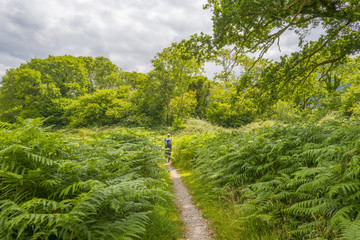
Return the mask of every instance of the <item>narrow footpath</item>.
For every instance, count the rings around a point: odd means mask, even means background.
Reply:
[[[184,238],[187,240],[206,240],[213,239],[211,236],[211,231],[206,220],[202,216],[201,212],[194,206],[191,199],[192,197],[189,193],[187,188],[183,184],[179,174],[174,167],[173,168],[168,162],[166,165],[170,173],[170,177],[173,183],[174,189],[176,196],[175,203],[180,210],[180,218],[184,223],[186,228],[186,232]]]

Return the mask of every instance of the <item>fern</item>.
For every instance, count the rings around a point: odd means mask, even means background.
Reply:
[[[13,125],[9,123],[4,122],[0,122],[0,129],[4,129],[9,130],[13,128]]]
[[[192,166],[194,173],[194,178],[205,184],[211,185],[217,197],[231,196],[231,201],[236,198],[241,210],[248,216],[238,221],[254,223],[249,229],[257,229],[256,222],[266,223],[271,230],[284,232],[283,239],[335,239],[341,236],[351,238],[357,233],[355,220],[360,210],[358,206],[360,198],[359,188],[360,164],[360,120],[345,123],[334,121],[325,122],[321,125],[310,124],[306,126],[292,125],[275,125],[271,127],[265,127],[249,132],[222,132],[210,135],[199,135],[180,139],[175,146],[175,155],[187,150],[188,144],[193,139],[201,143],[192,152],[189,159],[182,158],[178,161],[184,161],[179,166]],[[290,238],[285,232],[291,232]],[[344,227],[349,223],[349,228]],[[191,164],[185,162],[190,160]]]
[[[86,138],[80,138],[75,135],[66,135],[53,132],[47,132],[41,125],[42,121],[38,120],[22,122],[23,126],[14,126],[1,130],[0,139],[0,239],[7,239],[137,239],[142,238],[150,224],[149,217],[156,206],[167,206],[173,197],[168,191],[168,186],[166,180],[167,172],[158,165],[163,161],[161,154],[161,149],[153,144],[148,137],[134,131],[119,130],[118,132],[102,132],[90,135]]]
[[[344,219],[340,224],[342,231],[341,237],[339,237],[339,239],[346,240],[354,240],[359,239],[360,233],[360,216],[358,215],[354,221],[352,221],[348,219]]]

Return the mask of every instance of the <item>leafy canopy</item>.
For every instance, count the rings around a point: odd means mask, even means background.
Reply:
[[[360,48],[358,41],[360,36],[359,31],[360,25],[359,2],[352,0],[332,0],[328,1],[318,0],[285,0],[279,1],[257,0],[209,0],[208,8],[212,8],[214,14],[213,18],[214,26],[215,42],[221,46],[233,44],[246,48],[253,52],[260,50],[264,52],[281,37],[284,32],[288,30],[294,30],[300,37],[300,46],[305,46],[306,43],[305,38],[311,29],[321,26],[325,31],[320,40],[324,44],[323,48],[332,48],[341,50],[340,54],[355,54],[359,52]],[[347,47],[344,47],[346,42]]]
[[[282,84],[287,85],[291,84],[296,85],[302,84],[322,67],[319,80],[323,79],[332,69],[345,61],[347,56],[358,54],[360,50],[360,16],[359,12],[360,6],[359,1],[349,0],[332,0],[328,1],[318,0],[285,0],[279,1],[257,0],[208,0],[207,8],[211,8],[213,12],[214,32],[214,42],[219,47],[230,45],[244,50],[244,52],[259,53],[260,59],[268,49],[275,43],[279,44],[280,37],[287,31],[294,31],[299,37],[299,44],[300,50],[282,58],[280,62],[272,64],[265,69],[262,78],[267,89],[267,83]],[[317,32],[322,29],[323,33],[315,42],[306,38],[312,30]],[[281,86],[275,92],[284,91]]]

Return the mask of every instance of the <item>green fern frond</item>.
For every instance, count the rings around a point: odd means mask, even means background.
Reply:
[[[337,202],[337,201],[325,198],[320,198],[322,199],[313,199],[300,202],[294,204],[288,208],[283,210],[286,212],[299,216],[306,216],[310,217],[316,215],[326,216],[330,216],[338,210],[341,205]]]
[[[358,213],[360,209],[360,205],[358,204],[353,204],[348,206],[342,207],[332,216],[330,220],[329,229],[335,229],[335,230],[339,229],[339,226],[350,219],[352,219],[352,215],[353,217],[354,213]]]
[[[9,168],[5,168],[7,169],[0,169],[0,176],[4,182],[17,182],[22,185],[23,183],[23,175],[14,173],[6,170]],[[0,185],[2,185],[1,183]]]
[[[9,130],[13,128],[14,126],[12,124],[4,122],[0,122],[0,130],[4,129]]]
[[[292,236],[295,236],[300,239],[319,239],[324,240],[327,238],[323,238],[322,235],[324,235],[324,228],[326,224],[325,223],[323,219],[318,219],[318,220],[307,223],[305,223],[301,225],[295,230],[291,231]]]
[[[348,196],[355,193],[356,195],[356,197],[360,189],[360,181],[359,179],[355,179],[350,182],[340,183],[335,185],[331,187],[328,193],[330,197],[333,197],[337,195],[342,194],[346,196]]]
[[[103,186],[103,183],[99,182],[101,181],[93,180],[90,180],[82,182],[77,182],[70,185],[66,187],[58,192],[59,196],[59,197],[63,197],[69,195],[69,194],[73,194],[79,191],[89,190],[93,187]]]
[[[359,214],[356,219],[353,221],[346,219],[345,219],[340,223],[341,231],[341,237],[338,239],[345,240],[356,240],[360,239],[360,221]]]
[[[40,155],[36,154],[27,151],[25,152],[27,156],[27,157],[35,162],[40,163],[43,165],[51,166],[56,165],[58,165],[58,163],[54,161],[53,160]]]

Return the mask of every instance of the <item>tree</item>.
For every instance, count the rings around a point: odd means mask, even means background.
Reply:
[[[341,82],[340,88],[341,94],[340,96],[341,100],[338,106],[343,113],[350,116],[354,114],[354,113],[359,116],[360,110],[359,106],[360,106],[360,56],[349,60],[349,62],[340,67],[333,75],[335,77]]]
[[[155,125],[159,125],[163,123],[164,115],[165,115],[162,101],[158,91],[159,84],[156,79],[150,76],[152,74],[147,74],[135,72],[126,72],[122,71],[121,74],[122,79],[126,85],[130,87],[131,93],[131,99],[133,103],[133,115],[128,118],[128,121],[133,124],[143,126]]]
[[[92,93],[98,89],[114,89],[121,88],[125,83],[122,78],[120,69],[108,59],[103,57],[98,57],[94,59],[90,57],[56,56],[49,56],[47,59],[41,59],[35,58],[26,63],[21,64],[19,68],[9,70],[3,78],[0,94],[1,112],[0,116],[3,121],[14,121],[17,116],[26,118],[47,117],[47,123],[67,125],[68,121],[66,118],[65,113],[72,101],[88,93]]]
[[[190,116],[195,114],[195,110],[197,102],[196,96],[196,92],[192,91],[189,91],[180,96],[173,98],[170,103],[171,107],[171,112],[173,116],[177,119],[189,118]]]
[[[121,78],[123,79],[124,83],[130,86],[132,90],[143,88],[144,83],[147,81],[147,75],[143,73],[133,72],[128,72],[122,71],[121,74]]]
[[[132,114],[133,110],[132,102],[130,100],[130,90],[128,86],[124,86],[120,88],[112,90],[113,89],[100,89],[93,93],[90,93],[80,97],[77,101],[74,101],[72,105],[68,109],[68,113],[70,120],[70,127],[80,127],[94,125],[109,125],[118,123],[122,121],[125,122],[125,118]]]
[[[38,71],[30,69],[19,69],[12,69],[8,70],[6,74],[1,81],[2,85],[0,89],[0,107],[1,119],[4,121],[14,121],[15,117],[19,116],[24,118],[33,117],[33,118],[41,116],[41,110],[42,100],[41,102],[42,88],[41,73]]]
[[[200,75],[199,75],[197,76],[192,77],[191,81],[188,87],[189,91],[193,91],[195,92],[196,102],[195,111],[196,115],[193,116],[195,117],[206,118],[206,112],[208,105],[208,100],[211,93],[210,90],[211,86],[211,82],[207,77]]]
[[[88,77],[91,84],[91,93],[97,89],[110,89],[117,88],[122,85],[123,85],[123,81],[121,77],[121,70],[107,58],[103,57],[96,57],[95,59],[90,56],[85,57],[79,57],[85,64],[86,68],[88,71]]]
[[[250,88],[245,91],[239,91],[237,85],[221,82],[216,82],[212,84],[211,90],[211,94],[209,97],[209,104],[207,110],[206,115],[209,121],[215,124],[220,125],[226,127],[238,127],[245,124],[249,123],[254,120],[258,113],[256,104],[258,100],[250,96],[255,96],[254,90],[256,92],[259,90],[256,88]]]
[[[34,58],[29,62],[20,66],[23,69],[27,68],[35,70],[41,72],[41,79],[43,84],[54,84],[60,91],[61,97],[71,98],[75,98],[84,94],[88,93],[90,87],[90,83],[87,70],[85,67],[85,63],[79,58],[71,56],[50,56],[46,59],[42,59]]]
[[[186,44],[186,40],[179,43],[174,43],[171,47],[165,48],[162,52],[158,53],[152,61],[154,69],[150,74],[152,79],[158,82],[160,96],[166,107],[166,121],[168,124],[172,122],[170,118],[171,112],[171,100],[176,97],[180,96],[179,110],[181,113],[183,106],[184,94],[187,89],[192,76],[196,75],[200,70],[203,63],[203,60],[191,51],[188,50],[190,49]]]
[[[3,78],[2,85],[0,89],[0,106],[1,111],[0,116],[3,121],[9,121],[14,122],[16,117],[28,118],[47,117],[53,116],[47,120],[47,123],[64,124],[63,114],[65,113],[65,109],[71,100],[88,92],[90,84],[87,77],[87,71],[83,61],[78,58],[70,56],[62,56],[60,57],[50,56],[45,59],[35,58],[15,69],[10,69]]]
[[[261,86],[262,81],[261,76],[262,72],[267,66],[271,65],[271,62],[265,59],[255,60],[257,59],[246,56],[240,48],[233,46],[232,48],[226,47],[227,48],[218,49],[214,58],[215,63],[223,68],[221,71],[215,75],[216,79],[221,81],[221,83],[213,84],[211,91],[211,95],[209,98],[209,106],[206,115],[211,122],[227,127],[237,127],[252,121],[259,115],[262,113],[260,106],[263,105],[263,99],[259,97],[262,92],[259,87]]]
[[[327,69],[320,78],[321,80],[330,71],[350,55],[360,53],[360,18],[359,11],[360,5],[359,1],[349,0],[285,0],[279,1],[257,0],[208,0],[207,8],[212,8],[213,12],[214,32],[214,43],[221,47],[227,45],[234,45],[242,49],[246,52],[260,52],[260,58],[274,44],[278,41],[285,32],[291,30],[299,35],[299,46],[303,49],[299,52],[294,53],[289,57],[283,57],[276,67],[271,69],[271,75],[267,76],[269,82],[273,79],[273,74],[279,71],[290,70],[289,74],[282,76],[281,81],[286,84],[290,84],[292,79],[297,78],[295,85],[309,77],[321,66],[327,66]],[[310,41],[305,39],[310,30],[322,27],[324,32],[317,41]]]

